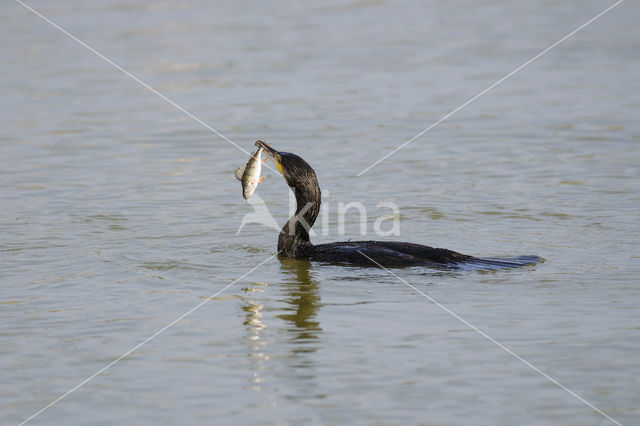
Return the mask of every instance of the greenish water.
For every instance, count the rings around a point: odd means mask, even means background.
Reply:
[[[31,6],[249,151],[257,138],[304,157],[316,170],[328,208],[329,232],[317,232],[314,243],[361,237],[356,212],[347,216],[346,236],[338,235],[337,205],[357,200],[367,207],[369,239],[380,201],[396,203],[401,214],[399,240],[418,242],[480,256],[539,255],[546,263],[510,271],[441,271],[418,268],[396,269],[396,274],[626,426],[639,423],[640,378],[640,245],[639,8],[627,1],[362,176],[356,174],[612,4],[597,1],[527,3],[502,1],[301,3],[118,2],[111,0],[101,3],[32,1]],[[243,200],[232,170],[247,161],[245,154],[16,3],[2,4],[0,161],[0,423],[16,425],[276,253],[277,232],[258,224],[248,224],[236,235],[244,215],[254,210]],[[289,424],[294,423],[465,424],[614,424],[385,271],[272,259],[119,362],[34,418],[29,424]],[[288,189],[282,178],[270,171],[257,192],[280,225],[288,216]]]

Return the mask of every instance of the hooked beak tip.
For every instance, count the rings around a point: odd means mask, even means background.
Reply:
[[[278,151],[272,148],[262,140],[259,140],[255,142],[255,146],[263,148],[266,153],[273,157],[274,155],[278,153]]]

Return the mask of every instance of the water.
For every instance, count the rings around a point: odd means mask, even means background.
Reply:
[[[259,224],[248,224],[236,235],[243,216],[252,211],[233,176],[234,168],[247,162],[245,154],[12,1],[2,4],[1,168],[0,423],[19,423],[235,280],[235,284],[32,420],[32,424],[378,423],[383,424],[613,424],[606,418],[383,270],[331,266],[274,259],[243,277],[276,251],[276,232]],[[394,202],[400,209],[400,238],[482,256],[540,255],[544,264],[511,271],[438,271],[421,268],[396,269],[396,274],[623,424],[638,424],[640,392],[639,261],[640,86],[639,9],[630,1],[622,4],[362,176],[357,173],[609,6],[610,2],[334,2],[300,3],[120,2],[111,0],[99,3],[32,1],[33,7],[249,151],[257,138],[304,157],[316,170],[325,195],[330,232],[313,237],[316,243],[360,237],[357,214],[347,215],[346,236],[337,235],[338,203],[357,200],[367,207],[369,239],[380,201]],[[257,192],[281,225],[288,215],[287,187],[279,176],[269,172]]]

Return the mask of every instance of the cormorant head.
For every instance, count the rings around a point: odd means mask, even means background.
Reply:
[[[259,140],[254,145],[263,148],[265,153],[272,159],[278,171],[282,174],[288,185],[292,188],[301,190],[305,192],[309,191],[313,192],[317,189],[319,198],[319,188],[316,176],[314,171],[308,163],[303,159],[295,154],[276,150],[263,141]]]
[[[321,197],[321,191],[314,171],[308,163],[300,157],[294,154],[276,150],[262,141],[257,141],[255,146],[262,147],[267,155],[272,158],[278,171],[282,174],[287,183],[294,193],[296,200],[296,212],[283,227],[279,235],[278,244],[278,252],[284,256],[298,258],[307,257],[309,252],[312,248],[309,237],[309,229],[314,223],[320,211]]]

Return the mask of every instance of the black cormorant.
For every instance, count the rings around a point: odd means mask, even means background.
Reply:
[[[297,204],[295,213],[282,228],[278,240],[279,256],[340,264],[347,264],[373,266],[377,264],[387,267],[423,265],[446,268],[456,268],[463,264],[485,268],[502,268],[517,267],[535,263],[543,260],[535,256],[523,256],[511,258],[480,258],[441,248],[435,248],[419,244],[406,242],[368,241],[350,241],[313,245],[310,241],[308,230],[312,227],[320,211],[321,199],[321,192],[315,172],[307,162],[295,154],[276,150],[262,141],[257,141],[255,146],[262,147],[273,160],[277,168],[295,194]]]

